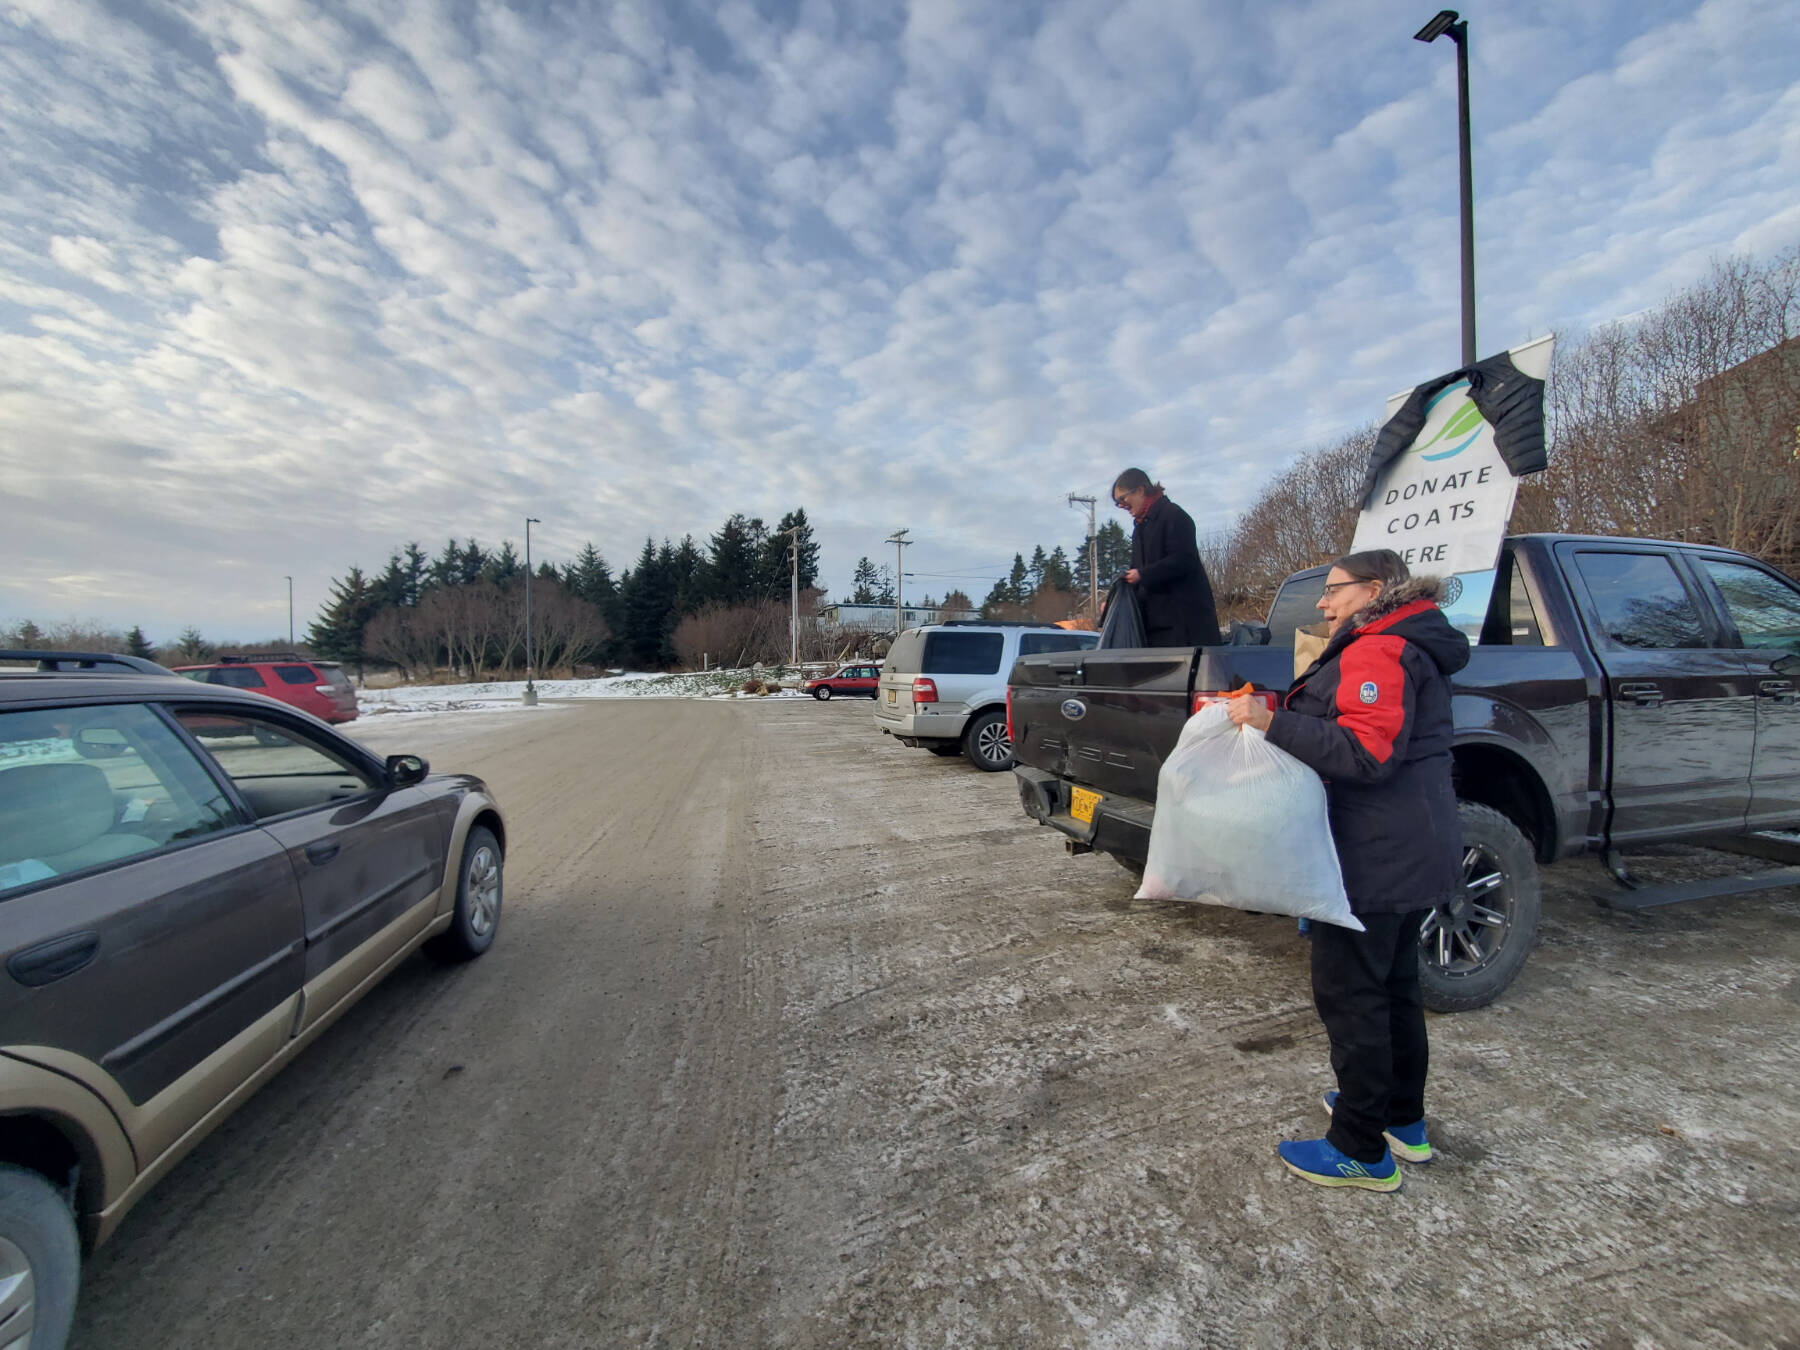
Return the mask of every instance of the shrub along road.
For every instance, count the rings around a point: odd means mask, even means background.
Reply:
[[[487,777],[510,815],[506,908],[499,944],[481,961],[449,972],[416,960],[395,974],[169,1176],[88,1269],[76,1347],[778,1345],[1501,1346],[1770,1344],[1800,1322],[1792,1271],[1800,1110],[1800,894],[1790,890],[1636,915],[1609,914],[1584,898],[1599,869],[1572,863],[1547,874],[1543,944],[1501,1005],[1433,1021],[1432,1135],[1443,1156],[1394,1196],[1319,1191],[1282,1172],[1274,1142],[1321,1132],[1329,1067],[1306,987],[1305,948],[1288,921],[1130,900],[1132,881],[1110,861],[1074,858],[1019,813],[1011,779],[902,748],[872,732],[867,704],[650,702],[384,720],[352,729],[381,753],[408,749]],[[1717,861],[1679,852],[1641,865],[1659,879]]]

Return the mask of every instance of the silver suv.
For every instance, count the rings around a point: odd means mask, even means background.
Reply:
[[[883,665],[874,716],[877,728],[909,747],[923,747],[940,756],[965,754],[976,767],[989,772],[1009,769],[1014,761],[1006,714],[1007,678],[1016,660],[1023,655],[1091,649],[1098,644],[1099,634],[1030,623],[954,621],[906,630],[896,639]]]

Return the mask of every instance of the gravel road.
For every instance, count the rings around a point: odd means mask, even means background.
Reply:
[[[1430,1129],[1442,1156],[1394,1196],[1319,1191],[1280,1169],[1275,1141],[1321,1133],[1329,1068],[1290,921],[1131,900],[1132,880],[1106,859],[1074,858],[1019,813],[1012,781],[879,738],[864,702],[738,704],[647,700],[362,721],[352,730],[381,753],[407,749],[488,778],[510,817],[505,921],[496,948],[469,967],[404,966],[172,1173],[89,1265],[73,1345],[95,1347],[1087,1346],[1717,1347],[1794,1344],[1800,1247],[1800,893],[1793,889],[1624,916],[1594,906],[1595,864],[1564,864],[1547,874],[1543,945],[1500,1005],[1434,1020]],[[1679,851],[1640,863],[1653,879],[1718,865],[1718,856]]]

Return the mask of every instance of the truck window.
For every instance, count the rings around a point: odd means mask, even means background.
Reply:
[[[1576,561],[1606,639],[1618,647],[1649,650],[1704,648],[1710,645],[1700,613],[1669,559],[1662,554],[1582,551],[1576,554]]]
[[[1098,634],[1067,632],[1059,634],[1028,633],[1021,635],[1020,657],[1049,652],[1064,652],[1096,647],[1098,642]]]
[[[927,634],[922,672],[927,675],[944,674],[998,674],[1004,643],[1003,634],[996,632],[973,632],[941,630]]]
[[[1497,570],[1490,600],[1479,638],[1480,645],[1543,646],[1544,642],[1541,626],[1526,585],[1522,569],[1516,566],[1513,554],[1509,551],[1503,555]]]
[[[1322,568],[1315,572],[1298,574],[1290,578],[1284,584],[1271,607],[1268,618],[1271,646],[1293,647],[1295,630],[1323,621],[1316,607],[1321,596],[1328,570]]]
[[[1701,559],[1702,567],[1715,583],[1745,646],[1749,648],[1800,651],[1800,588],[1752,566],[1711,559]]]

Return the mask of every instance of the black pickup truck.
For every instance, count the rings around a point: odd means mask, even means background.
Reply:
[[[1620,907],[1639,908],[1691,895],[1635,891],[1621,852],[1653,844],[1800,828],[1800,584],[1754,558],[1721,549],[1639,539],[1528,534],[1506,540],[1496,569],[1450,578],[1443,609],[1477,644],[1454,683],[1455,775],[1465,842],[1465,893],[1433,914],[1421,939],[1427,1005],[1443,1012],[1483,1006],[1511,984],[1533,945],[1539,912],[1538,864],[1589,852],[1599,856],[1620,883]],[[1265,624],[1240,627],[1231,645],[1183,649],[1093,650],[1022,658],[1009,679],[1008,706],[1022,806],[1031,817],[1064,833],[1072,851],[1101,850],[1139,872],[1148,846],[1158,774],[1186,719],[1208,698],[1246,684],[1279,694],[1292,682],[1295,630],[1315,622],[1326,567],[1299,572],[1283,583]]]

